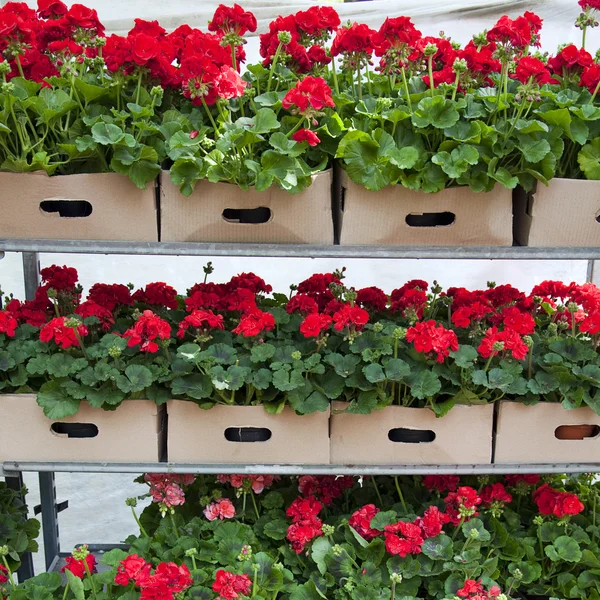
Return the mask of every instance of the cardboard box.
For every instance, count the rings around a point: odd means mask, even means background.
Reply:
[[[600,417],[589,406],[571,410],[564,409],[560,403],[549,403],[543,402],[530,406],[515,402],[502,401],[499,405],[495,443],[494,463],[501,464],[546,463],[600,463],[600,435],[578,440],[556,438],[556,429],[561,426],[570,425],[600,425]]]
[[[292,464],[329,464],[329,411],[299,416],[289,407],[285,407],[281,414],[275,415],[267,413],[263,406],[231,406],[217,405],[208,410],[201,409],[193,402],[177,400],[167,402],[168,422],[168,461],[177,463]],[[261,438],[270,437],[265,441],[228,441],[232,438],[238,438],[240,433],[246,438],[258,429]]]
[[[512,191],[496,185],[493,191],[486,193],[476,193],[465,187],[449,188],[436,193],[415,192],[399,185],[391,186],[376,192],[369,191],[351,181],[343,170],[338,188],[340,211],[337,227],[340,245],[454,246],[512,246]]]
[[[348,465],[388,465],[491,464],[492,448],[493,405],[456,406],[443,417],[437,419],[431,409],[392,406],[364,415],[335,412],[347,408],[346,403],[334,402],[332,406],[331,427],[331,464]],[[389,436],[399,438],[406,441],[392,441]]]
[[[114,411],[106,411],[92,407],[83,401],[76,415],[57,421],[48,419],[36,402],[36,394],[0,394],[0,461],[34,461],[129,462],[157,462],[164,453],[164,408],[148,400],[126,400]],[[90,435],[94,437],[70,437],[79,431],[83,435]]]
[[[548,187],[538,183],[534,192],[526,192],[520,188],[515,191],[514,210],[514,238],[520,245],[560,247],[568,246],[591,247],[600,246],[600,181],[579,180],[556,178],[549,181]]]
[[[332,208],[332,169],[314,175],[312,185],[299,194],[291,194],[274,186],[263,192],[254,190],[244,191],[235,185],[224,183],[199,182],[191,196],[183,196],[166,171],[162,172],[160,179],[161,241],[196,242],[290,243],[332,244],[334,239]]]
[[[0,238],[28,238],[94,240],[158,241],[156,197],[156,184],[150,183],[146,190],[140,190],[125,176],[115,173],[87,174],[48,177],[45,172],[23,173],[0,172]]]

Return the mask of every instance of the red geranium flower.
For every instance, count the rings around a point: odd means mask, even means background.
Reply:
[[[275,328],[275,319],[270,313],[264,312],[258,308],[242,316],[238,325],[235,329],[232,330],[233,333],[242,335],[245,337],[254,337],[266,331],[270,331]]]
[[[113,312],[117,306],[131,306],[133,303],[129,288],[121,284],[105,284],[97,283],[92,286],[88,293],[88,300],[100,305]]]
[[[323,78],[308,76],[296,84],[296,86],[287,92],[282,101],[282,107],[287,110],[294,106],[302,113],[306,112],[310,108],[320,112],[326,106],[334,108],[335,104],[332,98],[332,91]]]
[[[445,511],[450,519],[450,522],[456,526],[462,522],[467,521],[471,518],[478,515],[476,508],[483,501],[476,490],[468,486],[461,486],[454,492],[450,492],[444,500],[447,506]]]
[[[435,490],[439,492],[450,491],[456,491],[460,482],[460,477],[456,475],[427,475],[423,477],[422,484],[430,491]]]
[[[217,8],[212,19],[209,23],[208,30],[214,32],[220,32],[224,34],[233,33],[242,36],[249,32],[255,32],[257,27],[257,22],[253,13],[246,11],[236,3],[231,7],[220,4]]]
[[[508,503],[512,502],[512,495],[508,493],[502,483],[495,483],[483,487],[480,493],[481,498],[483,503],[488,504],[492,504],[493,502]]]
[[[398,555],[403,558],[410,554],[420,554],[422,551],[422,545],[424,541],[422,529],[416,524],[401,521],[395,524],[385,526],[384,530],[386,550],[393,555]]]
[[[297,312],[308,314],[318,312],[318,306],[315,300],[306,294],[295,294],[288,302],[286,306],[286,311],[291,314]]]
[[[576,72],[580,72],[583,68],[588,67],[593,63],[593,56],[583,48],[578,49],[574,44],[569,44],[562,49],[557,55],[548,60],[548,64],[553,73],[563,76],[563,69]]]
[[[508,16],[504,15],[498,21],[487,33],[487,41],[503,44],[508,44],[518,49],[524,48],[531,44],[533,31],[532,24],[529,24],[526,19],[520,17],[514,20],[510,19]]]
[[[522,83],[527,83],[530,81],[536,81],[540,85],[550,82],[551,74],[544,63],[538,59],[530,56],[525,56],[519,60],[516,68],[515,77]]]
[[[313,6],[304,11],[299,11],[294,16],[297,28],[309,36],[316,37],[322,37],[325,32],[333,32],[340,24],[340,19],[338,13],[333,7],[327,6]]]
[[[354,325],[359,330],[369,321],[369,315],[367,311],[357,306],[344,305],[341,309],[334,313],[333,317],[334,325],[334,329],[337,331],[342,331],[346,326]]]
[[[0,565],[0,584],[6,583],[9,581],[8,574],[8,570],[4,565]]]
[[[544,484],[533,492],[532,497],[542,515],[553,515],[560,518],[570,515],[576,515],[583,511],[585,507],[576,494],[565,492],[551,488],[548,484]]]
[[[231,99],[240,97],[244,94],[247,84],[241,77],[237,71],[231,67],[225,66],[220,68],[220,73],[216,78],[214,83],[216,92],[221,99]]]
[[[66,325],[71,320],[66,317],[58,317],[53,319],[41,328],[40,333],[40,340],[43,342],[49,342],[52,340],[64,350],[72,346],[80,346],[79,341],[75,332],[77,332],[81,338],[88,334],[87,328],[82,324],[72,326]]]
[[[363,53],[370,57],[374,49],[374,45],[373,41],[376,37],[377,33],[365,24],[360,24],[355,22],[349,27],[343,27],[339,29],[333,41],[331,48],[331,55],[336,56],[342,53],[346,54]]]
[[[312,313],[306,317],[300,326],[300,332],[307,338],[314,337],[318,337],[320,334],[328,329],[333,321],[331,317],[325,314]]]
[[[94,317],[98,319],[101,326],[107,332],[115,322],[111,311],[91,300],[87,300],[79,305],[75,310],[75,313],[79,315],[83,318]]]
[[[321,141],[317,135],[317,134],[310,130],[305,128],[303,128],[293,133],[291,137],[295,141],[299,143],[306,141],[309,146],[317,146]]]
[[[594,63],[588,67],[584,69],[579,82],[579,86],[583,87],[587,87],[589,91],[593,94],[596,90],[600,84],[600,64]]]
[[[132,297],[134,301],[135,301],[153,306],[166,307],[172,309],[178,309],[177,294],[175,289],[163,282],[155,282],[147,285],[144,289],[140,289],[135,292]]]
[[[147,562],[136,554],[133,554],[121,561],[118,567],[114,582],[118,585],[125,586],[132,582],[139,586],[148,578],[151,568],[151,564]]]
[[[436,536],[442,533],[443,526],[450,522],[450,517],[441,511],[435,506],[430,506],[425,511],[423,517],[417,517],[414,523],[421,528],[423,536],[425,539]]]
[[[97,11],[80,4],[73,4],[69,10],[66,16],[71,24],[77,27],[90,30],[94,30],[95,34],[99,36],[103,35],[104,31],[104,27],[98,18]]]
[[[75,286],[78,280],[78,274],[75,268],[65,266],[61,267],[56,265],[51,266],[40,270],[42,282],[47,288],[51,288],[59,291],[68,290],[72,290]]]
[[[191,327],[200,329],[224,329],[223,318],[221,315],[215,315],[211,310],[194,310],[191,314],[187,316],[180,322],[177,337],[181,339],[185,336],[186,329]]]
[[[356,304],[363,308],[378,311],[383,311],[387,308],[388,299],[387,295],[379,287],[366,287],[368,288],[363,288],[357,291]]]
[[[225,600],[232,600],[240,597],[241,595],[248,596],[252,587],[252,580],[246,575],[237,575],[221,569],[216,572],[216,578],[211,589],[219,595],[218,598]]]
[[[55,17],[59,17],[65,15],[68,11],[67,6],[60,0],[38,0],[37,4],[38,6],[38,14],[41,18],[46,19],[50,19]]]
[[[13,315],[13,314],[7,311],[0,311],[0,333],[4,333],[9,337],[15,337],[15,331],[18,325],[18,321]]]
[[[71,556],[66,557],[65,562],[67,563],[61,570],[61,572],[69,571],[78,578],[83,579],[86,575],[86,570],[85,563],[87,563],[90,573],[94,573],[96,569],[96,560],[93,554],[88,554],[84,559],[78,560]]]
[[[370,540],[377,536],[381,535],[381,531],[371,528],[370,523],[373,518],[380,510],[373,504],[368,504],[353,513],[348,522],[350,526],[366,540]]]
[[[298,485],[298,491],[305,496],[309,496],[315,498],[327,506],[342,495],[344,491],[353,487],[354,481],[352,477],[346,476],[330,476],[325,475],[321,476],[303,476],[299,478]]]
[[[449,356],[449,351],[458,351],[458,340],[454,331],[448,330],[441,324],[437,325],[433,319],[425,322],[418,322],[412,327],[408,328],[406,335],[407,341],[413,342],[416,350],[423,353],[436,353],[436,362],[444,362],[445,358]]]
[[[524,360],[530,350],[519,334],[511,329],[507,329],[499,333],[497,327],[490,327],[487,331],[478,349],[479,354],[484,358],[488,358],[493,355],[496,356],[500,351],[511,352],[513,357],[517,360]]]
[[[171,326],[165,321],[149,310],[145,310],[136,322],[133,327],[127,330],[123,335],[124,338],[129,338],[128,347],[139,345],[142,352],[148,352],[153,353],[158,352],[159,347],[155,340],[164,339],[169,339],[171,334]]]

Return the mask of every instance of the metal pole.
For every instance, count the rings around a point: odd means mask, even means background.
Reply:
[[[34,567],[31,552],[25,552],[21,557],[21,564],[17,571],[19,582],[22,582],[34,576]],[[5,477],[7,487],[20,493],[24,487],[23,477],[21,473],[16,476]],[[23,502],[25,505],[25,498],[20,494]]]
[[[23,252],[22,255],[23,273],[25,290],[25,296],[27,300],[33,300],[40,281],[40,273],[38,253],[34,252]]]
[[[40,472],[39,477],[43,535],[44,543],[44,549],[46,569],[48,570],[60,550],[57,514],[57,505],[54,472]]]

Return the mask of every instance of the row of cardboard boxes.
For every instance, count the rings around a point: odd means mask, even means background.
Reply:
[[[186,464],[322,464],[356,465],[576,463],[600,463],[600,417],[589,408],[566,410],[559,404],[541,403],[534,406],[505,402],[496,405],[456,406],[443,418],[436,418],[431,410],[394,406],[366,415],[341,412],[347,405],[334,402],[330,411],[300,416],[287,407],[280,415],[269,414],[260,406],[217,406],[207,411],[188,401],[172,400],[160,408],[148,400],[126,400],[116,411],[106,412],[83,403],[77,415],[60,421],[49,420],[42,413],[33,394],[0,395],[0,461],[152,462],[163,461]]]
[[[186,242],[215,242],[368,245],[451,246],[509,246],[513,244],[536,246],[600,246],[600,181],[553,179],[548,187],[540,185],[535,193],[514,192],[498,185],[489,193],[475,193],[464,187],[451,188],[432,194],[412,191],[397,185],[372,193],[351,182],[342,170],[330,169],[314,176],[313,185],[295,196],[274,187],[263,192],[243,191],[231,184],[200,182],[191,197],[182,196],[165,171],[154,185],[140,191],[123,175],[111,173],[49,177],[42,173],[0,173],[0,238],[30,238]]]

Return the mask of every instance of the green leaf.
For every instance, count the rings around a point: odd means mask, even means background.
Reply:
[[[370,527],[379,531],[384,531],[385,526],[393,524],[397,522],[397,516],[395,511],[379,511],[371,520]]]
[[[351,533],[354,538],[359,544],[360,546],[364,548],[368,547],[369,543],[366,539],[361,536],[353,527],[349,525],[349,528]]]
[[[204,374],[197,373],[175,378],[171,384],[171,390],[173,395],[187,397],[198,400],[211,397],[213,391],[213,387],[211,377]]]
[[[43,410],[46,417],[52,420],[60,420],[77,413],[80,405],[80,400],[75,399],[69,395],[57,381],[51,381],[43,384],[40,389],[37,395],[37,403]]]
[[[477,540],[481,542],[485,542],[490,540],[491,538],[490,532],[486,530],[482,521],[478,518],[470,519],[470,520],[462,525],[462,531],[465,537],[465,538],[469,539],[472,530],[477,531]]]
[[[569,562],[579,562],[583,556],[579,545],[577,541],[568,536],[564,535],[554,540],[552,546],[545,546],[545,554],[554,562],[561,560]]]
[[[94,125],[91,129],[92,136],[95,141],[103,145],[110,145],[119,143],[124,138],[124,133],[121,128],[116,125],[100,121]]]
[[[478,357],[478,353],[476,349],[472,346],[466,344],[462,344],[457,351],[450,351],[450,355],[454,360],[457,366],[464,368],[472,368],[474,364]]]
[[[530,135],[518,134],[517,138],[519,142],[518,147],[527,161],[533,163],[537,163],[543,160],[543,159],[551,150],[549,142],[545,139],[538,139]]]
[[[459,119],[459,114],[453,101],[439,96],[427,97],[422,99],[414,111],[412,117],[412,122],[415,127],[424,128],[430,126],[441,129],[452,127]]]
[[[453,555],[453,543],[450,537],[442,534],[435,537],[426,539],[422,546],[422,553],[434,560],[443,560],[447,561],[452,559]]]
[[[411,390],[411,394],[418,399],[423,399],[434,396],[441,388],[441,383],[439,377],[431,371],[422,370],[410,376],[407,380]]]
[[[152,372],[147,367],[140,365],[129,365],[125,370],[125,374],[119,376],[116,380],[117,387],[126,394],[134,392],[139,392],[152,385],[153,379]]]
[[[445,173],[451,178],[456,179],[462,175],[473,165],[477,164],[479,157],[478,151],[472,146],[462,144],[450,152],[439,152],[432,157],[432,162],[440,166]]]
[[[111,550],[104,553],[103,554],[99,562],[110,567],[117,567],[121,561],[125,559],[129,555],[124,550],[117,548]]]
[[[519,582],[523,584],[528,584],[532,583],[540,578],[542,573],[541,565],[535,562],[522,562],[510,563],[508,567],[509,572],[514,575],[515,570],[519,570],[522,576]]]
[[[380,364],[374,363],[363,367],[363,373],[368,381],[372,383],[377,383],[385,381],[386,379],[383,369]]]
[[[600,180],[600,137],[594,139],[589,143],[585,145],[579,153],[577,158],[580,167],[588,180]]]
[[[282,519],[276,519],[267,523],[264,528],[264,534],[268,537],[275,540],[282,540],[286,537],[289,524],[286,520]]]
[[[274,111],[269,108],[263,108],[258,110],[256,114],[252,119],[253,124],[252,131],[253,133],[258,134],[268,133],[272,131],[280,128],[280,124]]]
[[[85,600],[84,587],[82,580],[67,569],[65,572],[70,590],[76,600]]]
[[[410,366],[406,362],[401,359],[395,358],[390,358],[385,364],[385,374],[387,379],[393,381],[399,382],[403,380],[411,374]]]
[[[332,548],[331,544],[326,537],[320,537],[313,542],[311,549],[311,559],[315,562],[320,573],[324,575],[328,570],[325,558]]]
[[[257,363],[266,361],[274,356],[275,352],[275,346],[267,343],[257,344],[252,346],[251,351],[251,358],[252,362]]]
[[[346,378],[353,374],[357,366],[360,362],[360,358],[354,355],[344,355],[337,353],[331,353],[324,358],[324,361],[328,364],[334,367],[335,372],[342,377]]]

